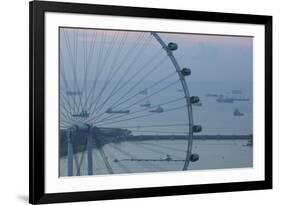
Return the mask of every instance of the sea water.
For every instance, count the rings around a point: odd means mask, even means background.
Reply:
[[[202,126],[202,132],[199,134],[214,135],[240,135],[253,133],[253,109],[252,83],[214,83],[188,82],[189,91],[191,96],[198,96],[203,106],[193,106],[193,112],[189,113],[186,106],[186,103],[180,82],[177,83],[161,92],[156,92],[170,84],[171,81],[160,84],[156,86],[152,89],[148,89],[148,95],[142,95],[137,93],[155,83],[152,81],[146,81],[140,85],[133,91],[123,97],[133,84],[132,82],[128,83],[120,92],[112,93],[113,96],[106,101],[106,100],[113,88],[114,84],[110,87],[106,89],[104,94],[99,96],[97,91],[88,101],[84,109],[90,109],[92,102],[97,102],[98,97],[100,97],[95,111],[88,122],[94,124],[98,127],[106,127],[125,128],[130,127],[134,135],[145,134],[154,134],[158,133],[165,134],[181,134],[188,131],[188,126],[180,126],[157,127],[146,128],[149,126],[158,125],[181,124],[189,124],[189,115],[192,115],[194,123]],[[217,97],[209,97],[205,95],[210,94],[222,95],[227,98],[246,98],[250,100],[246,101],[235,101],[232,103],[219,103],[216,101]],[[111,114],[104,112],[113,106],[113,110],[130,110],[129,114]],[[164,109],[164,113],[150,113],[149,111],[156,109],[159,104]],[[239,109],[243,116],[235,116],[233,113],[235,109]],[[140,107],[148,100],[151,104],[151,108]],[[237,90],[241,90],[243,94],[232,94],[232,90]],[[97,84],[97,90],[101,90],[103,83],[101,82]],[[179,99],[177,102],[165,104],[174,100]],[[79,97],[75,96],[77,103],[79,102]],[[73,97],[68,97],[71,104]],[[82,102],[85,101],[86,97],[82,97]],[[82,110],[72,111],[80,113]],[[62,108],[60,112],[65,112]]]
[[[107,156],[107,160],[114,171],[114,174],[127,173],[157,172],[166,171],[180,171],[182,170],[186,153],[187,142],[182,140],[148,140],[146,141],[130,142],[112,143],[105,145],[103,149]],[[248,168],[253,166],[252,151],[252,147],[247,145],[247,140],[194,140],[193,148],[193,152],[199,154],[199,160],[195,162],[191,162],[188,169],[191,170],[207,170],[214,169],[237,168]],[[93,174],[108,174],[108,171],[102,158],[98,150],[93,148]],[[77,165],[75,162],[75,158],[81,160],[80,175],[87,175],[87,151],[75,154],[74,159],[74,176],[77,172]],[[60,176],[67,176],[67,157],[62,157],[60,160]],[[165,159],[168,154],[171,157],[172,161],[159,160],[161,159]],[[141,161],[142,160],[155,160],[153,161]],[[139,161],[133,161],[130,159],[139,160]]]

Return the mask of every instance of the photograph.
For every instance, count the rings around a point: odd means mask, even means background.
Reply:
[[[272,189],[272,16],[268,15],[206,10],[186,10],[152,7],[144,7],[63,2],[33,1],[29,5],[29,67],[29,132],[29,202],[33,204],[89,201],[212,193]]]
[[[59,123],[58,128],[59,132],[58,141],[59,146],[58,177],[69,177],[90,175],[129,174],[155,172],[193,172],[197,170],[234,169],[253,168],[253,146],[255,139],[253,132],[253,36],[153,31],[131,30],[118,30],[103,28],[69,27],[59,27],[58,31],[59,65]]]

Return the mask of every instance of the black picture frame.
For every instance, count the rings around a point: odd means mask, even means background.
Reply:
[[[30,44],[30,75],[29,89],[30,95],[29,120],[30,126],[29,130],[30,134],[29,145],[29,203],[34,204],[83,201],[115,199],[145,197],[206,193],[238,191],[268,189],[272,188],[272,16],[239,14],[193,11],[145,8],[129,7],[71,3],[36,1],[32,1],[29,6],[30,16],[29,22],[30,26],[29,40]],[[152,18],[174,19],[232,23],[255,24],[264,25],[265,29],[265,123],[265,180],[261,181],[255,181],[228,183],[191,185],[143,188],[97,191],[92,191],[64,193],[45,193],[45,160],[44,162],[45,148],[44,144],[45,122],[45,73],[44,69],[45,61],[44,55],[45,23],[45,12],[77,13],[84,14],[92,14],[118,16],[147,17]]]

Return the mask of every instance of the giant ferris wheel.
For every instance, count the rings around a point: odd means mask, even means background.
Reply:
[[[167,41],[161,36],[166,34],[154,32],[123,31],[90,29],[60,28],[60,35],[60,151],[62,158],[59,170],[69,176],[78,175],[106,174],[135,172],[139,170],[152,171],[160,171],[165,170],[165,163],[175,163],[176,170],[187,170],[192,162],[199,160],[199,155],[192,152],[193,134],[201,131],[201,126],[194,123],[192,107],[201,101],[199,97],[191,95],[188,86],[188,80],[191,76],[191,69],[180,66],[176,56],[178,48],[178,43]],[[173,139],[181,139],[180,146]]]

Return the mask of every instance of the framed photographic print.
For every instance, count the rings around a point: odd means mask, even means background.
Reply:
[[[268,16],[175,10],[68,3],[32,1],[30,5],[30,204],[114,199],[248,190],[267,189],[272,188],[272,18]]]

